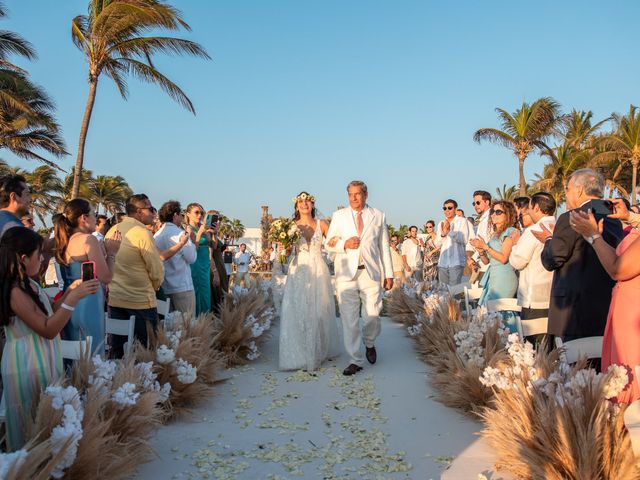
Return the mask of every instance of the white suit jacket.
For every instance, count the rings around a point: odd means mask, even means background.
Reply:
[[[354,236],[358,236],[356,224],[350,208],[344,208],[337,211],[333,214],[326,238],[327,242],[326,250],[336,254],[334,264],[336,281],[350,281],[354,279],[357,273],[357,269],[360,258],[372,280],[382,283],[385,278],[393,278],[393,271],[388,232],[384,213],[374,208],[365,205],[366,214],[363,219],[364,225],[359,248],[345,250],[344,245],[346,240]],[[337,244],[333,248],[328,245],[330,238],[339,237]]]

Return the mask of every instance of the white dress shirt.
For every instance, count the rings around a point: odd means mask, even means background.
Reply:
[[[242,252],[238,251],[234,257],[234,262],[236,265],[236,270],[238,273],[249,272],[249,263],[251,259],[251,255],[248,251]]]
[[[459,216],[455,216],[450,225],[450,230],[447,236],[442,237],[442,227],[440,222],[437,227],[437,233],[435,241],[436,246],[442,247],[439,259],[438,266],[442,268],[448,268],[466,265],[466,246],[473,233],[473,227],[467,219]]]
[[[101,233],[99,231],[95,231],[91,234],[94,236],[101,242],[104,242],[105,236]]]
[[[518,303],[522,308],[543,309],[549,308],[549,304],[553,272],[548,271],[542,266],[541,255],[544,245],[534,237],[532,231],[541,231],[539,225],[555,225],[556,219],[552,216],[545,216],[533,225],[525,229],[517,243],[513,246],[509,259],[511,266],[520,272],[517,295]]]
[[[422,264],[421,252],[421,248],[418,240],[417,244],[414,243],[411,238],[408,238],[402,242],[402,255],[406,257],[406,261],[408,266],[414,271],[418,266]]]
[[[487,209],[481,216],[478,224],[473,235],[469,239],[481,238],[488,244],[492,236],[492,230],[490,226],[490,209]],[[488,270],[489,264],[485,264],[480,259],[480,257],[475,248],[468,242],[466,246],[466,252],[474,252],[472,258],[478,265],[481,272],[485,272]]]
[[[197,250],[195,244],[189,239],[185,245],[174,255],[169,259],[164,261],[164,270],[165,275],[162,287],[165,294],[169,294],[185,292],[194,290],[193,280],[192,279],[190,265],[196,261],[197,255]],[[180,237],[184,234],[184,230],[171,222],[165,222],[154,236],[154,240],[159,251],[161,252],[170,248],[179,243]]]

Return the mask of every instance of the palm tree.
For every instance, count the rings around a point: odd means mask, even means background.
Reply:
[[[590,146],[592,140],[597,132],[604,124],[612,119],[612,117],[608,117],[592,125],[591,121],[593,114],[591,111],[579,111],[573,108],[570,113],[561,117],[559,123],[558,133],[563,137],[565,144],[575,149],[584,149]]]
[[[554,134],[554,130],[559,118],[559,104],[550,97],[544,97],[537,100],[530,105],[525,102],[512,115],[502,108],[496,108],[501,122],[502,130],[493,128],[483,128],[476,131],[473,139],[479,143],[484,140],[499,144],[511,149],[518,160],[519,170],[519,187],[521,196],[526,195],[526,183],[524,175],[524,161],[533,150],[544,151],[550,149],[545,142],[547,138]]]
[[[160,52],[198,56],[204,58],[210,58],[206,52],[199,44],[186,40],[177,38],[145,35],[158,30],[176,31],[181,29],[190,30],[189,25],[182,19],[182,15],[177,9],[158,0],[90,0],[88,14],[75,17],[72,22],[72,38],[75,45],[84,53],[89,66],[89,93],[81,127],[72,196],[77,196],[79,192],[80,176],[83,166],[85,143],[96,95],[99,76],[104,73],[113,80],[122,97],[126,100],[128,92],[125,76],[130,74],[143,81],[157,84],[172,98],[195,115],[194,106],[184,92],[173,82],[157,70],[152,60],[153,54]]]
[[[512,201],[519,196],[524,196],[526,193],[527,186],[525,184],[525,193],[524,195],[520,195],[518,188],[514,185],[508,187],[504,183],[502,189],[496,187],[496,193],[497,197],[496,198],[497,200]]]
[[[46,227],[45,216],[50,213],[55,209],[55,205],[59,203],[63,189],[62,182],[54,168],[48,165],[41,165],[32,171],[25,174],[25,178],[30,187],[32,200],[31,209],[31,214],[36,214],[44,226]]]
[[[575,142],[567,142],[553,149],[542,153],[550,158],[550,162],[544,166],[542,175],[536,175],[536,180],[533,186],[534,190],[543,190],[553,195],[558,205],[562,204],[565,199],[565,187],[571,174],[575,171],[586,166],[590,156],[588,151],[574,146]]]
[[[122,176],[115,176],[100,175],[90,180],[88,187],[91,201],[95,204],[98,210],[102,206],[105,213],[109,212],[112,214],[124,210],[124,206],[128,197],[132,195],[132,190]]]
[[[63,178],[63,190],[61,196],[61,200],[58,206],[58,210],[62,210],[67,202],[74,198],[80,197],[89,200],[93,197],[90,188],[93,178],[92,171],[84,169],[83,168],[78,197],[73,197],[73,187],[75,175],[75,170],[73,167],[70,172]]]
[[[244,226],[239,219],[232,219],[230,222],[230,235],[234,241],[237,240],[243,236],[245,232],[245,228]]]
[[[632,175],[631,176],[631,202],[636,205],[637,199],[636,195],[638,166],[640,163],[640,110],[631,104],[627,115],[622,115],[615,113],[611,115],[614,123],[614,129],[612,133],[604,136],[601,140],[601,146],[603,151],[595,155],[593,160],[595,164],[609,163],[612,161],[617,161],[619,166],[618,173],[626,164],[631,164]]]

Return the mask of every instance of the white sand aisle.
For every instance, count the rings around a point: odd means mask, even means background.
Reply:
[[[406,338],[402,328],[383,318],[383,328],[377,344],[378,364],[368,365],[354,377],[344,377],[341,372],[346,364],[345,356],[329,363],[316,375],[277,371],[277,328],[259,360],[250,366],[233,369],[233,378],[215,388],[216,394],[189,417],[181,418],[160,428],[152,443],[158,457],[142,467],[136,479],[187,479],[191,478],[250,479],[324,478],[331,479],[438,479],[445,464],[473,441],[479,424],[430,399],[431,392],[425,380],[425,365],[416,358],[410,340]]]

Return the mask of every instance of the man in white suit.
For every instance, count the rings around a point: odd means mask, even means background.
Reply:
[[[378,358],[374,343],[381,330],[379,315],[382,305],[383,283],[386,290],[391,289],[393,285],[393,271],[387,226],[384,213],[367,205],[367,185],[360,181],[351,181],[347,187],[350,207],[337,210],[333,215],[327,235],[327,250],[336,254],[334,259],[336,289],[343,328],[345,349],[350,358],[350,363],[342,373],[352,375],[361,370],[363,365],[362,342],[366,348],[366,359],[373,365]],[[363,327],[361,332],[359,322],[360,315],[363,320]],[[362,307],[360,312],[360,304],[362,300]]]

